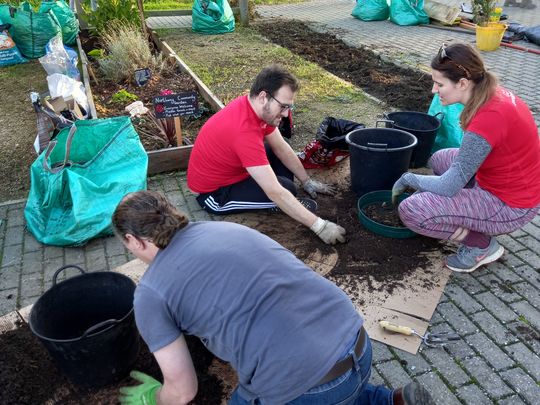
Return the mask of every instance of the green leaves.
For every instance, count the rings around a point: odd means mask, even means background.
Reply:
[[[97,0],[97,6],[96,10],[92,10],[90,4],[90,0],[85,0],[83,6],[84,13],[83,18],[89,25],[91,34],[95,36],[100,36],[103,32],[107,30],[111,22],[115,21],[121,24],[132,25],[137,25],[139,21],[138,9],[134,0]]]

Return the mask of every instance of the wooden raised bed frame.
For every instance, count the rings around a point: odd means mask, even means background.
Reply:
[[[184,170],[187,168],[189,159],[193,145],[166,148],[147,152],[148,158],[148,175],[175,170]],[[195,82],[199,93],[216,113],[225,106],[189,67],[180,58],[168,44],[160,39],[156,32],[149,29],[151,39],[164,56],[175,59],[176,63],[181,71],[189,75]],[[98,118],[91,90],[88,69],[88,60],[82,48],[79,37],[77,43],[81,60],[83,81],[88,99],[89,103],[90,114],[92,118]]]

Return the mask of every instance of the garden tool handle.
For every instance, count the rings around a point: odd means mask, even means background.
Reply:
[[[120,320],[114,319],[110,319],[98,323],[94,325],[89,328],[82,334],[81,338],[84,338],[91,333],[106,326],[108,326],[116,324],[120,322]]]
[[[58,275],[63,271],[69,268],[74,268],[78,270],[83,274],[87,273],[80,267],[76,265],[65,265],[58,269],[54,274],[52,278],[52,285],[55,286],[56,284]]]
[[[377,120],[376,121],[376,128],[378,128],[378,124],[382,122],[384,122],[386,124],[390,124],[393,129],[395,122],[395,121],[387,119],[379,119]],[[386,114],[385,117],[387,117]]]
[[[68,163],[69,158],[70,154],[71,146],[75,133],[77,129],[74,123],[70,129],[68,136],[66,140],[66,144],[65,155],[63,163],[59,167],[51,168],[48,163],[49,158],[56,146],[58,142],[57,140],[51,141],[47,147],[44,158],[42,162],[42,167],[47,171],[54,174],[60,172]]]
[[[442,111],[437,113],[433,116],[440,121],[443,121],[445,117],[444,111],[443,113]],[[440,119],[439,117],[440,115]]]
[[[413,332],[412,328],[404,326],[402,326],[386,321],[380,321],[379,324],[382,328],[391,331],[406,335],[411,335],[414,333]]]
[[[388,144],[386,143],[372,143],[368,142],[366,145],[367,150],[370,151],[370,148],[384,148],[386,152],[388,149]]]

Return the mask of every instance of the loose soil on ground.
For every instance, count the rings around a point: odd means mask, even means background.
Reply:
[[[272,21],[257,24],[255,28],[270,40],[315,63],[339,77],[352,83],[391,106],[400,110],[426,112],[429,107],[432,84],[431,76],[423,72],[401,67],[395,64],[383,61],[379,56],[364,48],[354,48],[349,46],[332,34],[313,32],[303,21],[273,19]]]
[[[57,404],[70,405],[90,404],[111,405],[118,404],[119,388],[139,384],[134,380],[128,377],[115,384],[98,389],[90,390],[76,387],[61,373],[45,348],[32,332],[27,324],[20,322],[17,329],[0,334],[0,365],[0,404],[34,405],[38,404],[49,405]],[[208,371],[211,365],[217,361],[214,357],[197,338],[187,336],[186,338],[198,377],[199,389],[197,396],[190,405],[219,405],[221,401],[229,392],[224,392],[224,388],[231,389],[215,375]],[[148,350],[145,344],[141,342],[141,349],[133,369],[141,371],[161,381],[162,377],[158,366],[153,356]]]

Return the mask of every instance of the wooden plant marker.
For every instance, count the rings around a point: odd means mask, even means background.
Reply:
[[[177,142],[177,146],[182,146],[183,140],[182,142],[182,137],[181,118],[179,117],[174,117],[175,131]]]

